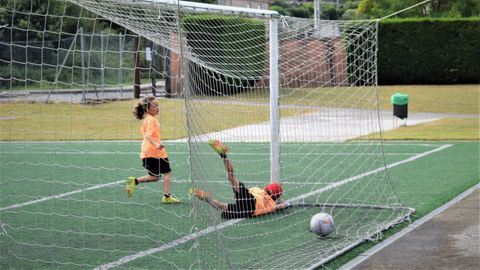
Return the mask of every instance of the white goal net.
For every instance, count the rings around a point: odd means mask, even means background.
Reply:
[[[124,269],[196,269],[231,268],[278,269],[311,268],[321,266],[366,240],[376,239],[385,230],[409,217],[413,210],[404,206],[395,194],[388,172],[381,141],[377,91],[377,21],[318,21],[280,16],[273,11],[234,8],[166,0],[96,0],[60,1],[7,0],[0,7],[0,86],[2,90],[0,115],[2,160],[0,180],[0,268]],[[138,158],[140,125],[130,114],[137,101],[131,99],[133,95],[156,95],[160,106],[159,120],[173,172],[172,193],[183,202],[173,205],[161,204],[162,184],[140,184],[131,198],[127,197],[124,188],[127,176],[145,174]],[[227,154],[234,167],[237,178],[247,187],[262,187],[276,180],[284,187],[282,199],[297,206],[253,218],[223,219],[220,209],[186,194],[191,186],[211,192],[212,199],[233,204],[234,195],[221,158],[207,144],[211,139],[223,141],[230,148]],[[335,231],[322,238],[309,230],[310,217],[319,212],[329,213],[335,221]]]

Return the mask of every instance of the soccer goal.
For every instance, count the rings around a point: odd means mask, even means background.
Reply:
[[[170,0],[53,0],[45,1],[11,0],[0,6],[0,86],[3,91],[0,110],[2,171],[0,178],[0,268],[66,268],[210,269],[241,268],[266,269],[315,268],[327,263],[363,242],[381,237],[383,231],[409,218],[413,211],[398,199],[388,172],[381,136],[377,90],[377,21],[321,21],[280,16],[274,11],[238,8]],[[131,99],[135,95],[156,95],[160,105],[159,119],[173,172],[172,193],[183,201],[177,205],[161,205],[162,186],[157,184],[140,185],[132,198],[126,196],[124,186],[127,176],[145,174],[138,158],[140,124],[133,119],[131,111],[137,101]],[[252,218],[225,220],[216,208],[187,194],[191,186],[209,191],[218,201],[233,202],[233,194],[221,159],[206,142],[214,138],[225,143],[237,177],[247,187],[262,187],[275,180],[283,185],[283,199],[293,206],[271,214]],[[324,211],[333,217],[335,229],[329,236],[321,237],[309,231],[310,217]]]

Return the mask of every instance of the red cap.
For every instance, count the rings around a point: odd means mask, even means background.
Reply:
[[[283,193],[282,188],[280,184],[276,182],[275,182],[268,184],[265,188],[266,191],[267,189],[270,193],[270,197],[271,196],[273,200],[277,200],[282,194]]]

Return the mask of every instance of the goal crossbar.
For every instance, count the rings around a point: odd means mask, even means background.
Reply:
[[[123,0],[119,0],[115,1],[123,4],[143,5],[160,4],[166,6],[177,6],[182,9],[197,11],[206,12],[221,13],[234,14],[253,15],[257,16],[272,17],[279,16],[278,11],[258,9],[227,6],[218,5],[193,2],[173,0],[145,0],[141,1]],[[79,1],[70,1],[76,3]]]

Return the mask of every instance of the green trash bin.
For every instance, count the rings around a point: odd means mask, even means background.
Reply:
[[[391,102],[393,105],[393,115],[401,119],[404,119],[408,117],[408,105],[409,99],[407,94],[397,93],[391,96]]]

